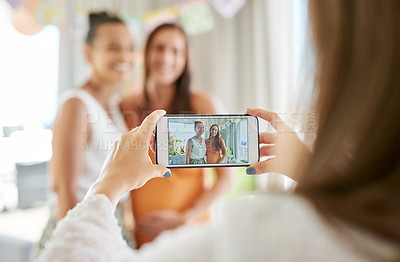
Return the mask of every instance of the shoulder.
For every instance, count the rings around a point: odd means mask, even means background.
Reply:
[[[145,105],[144,93],[131,93],[121,96],[121,97],[118,103],[118,107],[120,111],[124,117],[125,123],[129,130],[140,125],[143,119],[143,117],[142,112]]]
[[[251,245],[251,252],[248,254],[257,254],[264,257],[272,255],[273,260],[280,261],[308,261],[310,256],[314,257],[313,261],[321,261],[326,258],[326,254],[334,254],[337,252],[341,258],[346,258],[353,257],[341,240],[337,238],[331,226],[327,224],[320,214],[309,201],[302,197],[294,195],[278,194],[267,194],[263,195],[252,195],[235,199],[229,200],[221,206],[221,234],[228,234],[232,236],[240,236],[240,240],[233,239],[225,239],[232,248],[234,255],[240,255],[241,251],[234,251],[242,244]],[[290,252],[277,253],[274,251],[290,247]],[[354,261],[348,259],[343,261]]]
[[[225,111],[224,107],[219,99],[204,92],[200,91],[192,91],[191,94],[191,102],[193,110],[196,114],[211,114],[224,113]]]
[[[89,130],[88,121],[88,112],[85,105],[83,101],[78,98],[74,97],[70,98],[63,103],[59,109],[58,113],[53,126],[53,142],[70,143],[75,139],[79,137],[83,138],[88,139]]]
[[[137,111],[139,108],[144,106],[144,95],[143,93],[139,93],[135,92],[137,93],[130,93],[122,96],[119,101],[119,107],[121,111],[121,112],[125,113],[131,111]]]
[[[77,120],[82,119],[82,117],[86,117],[87,111],[87,109],[84,103],[80,98],[76,97],[72,97],[65,100],[59,109],[58,117],[65,118],[69,118]]]
[[[244,237],[252,238],[252,234],[255,234],[267,241],[273,241],[267,236],[270,235],[278,234],[282,237],[288,237],[293,235],[293,239],[297,237],[301,238],[304,233],[309,232],[310,234],[318,228],[318,223],[322,224],[316,211],[310,203],[303,198],[291,195],[277,194],[265,194],[263,195],[251,195],[229,200],[221,206],[221,220],[232,228],[236,227]],[[247,221],[247,223],[243,223],[240,221]]]

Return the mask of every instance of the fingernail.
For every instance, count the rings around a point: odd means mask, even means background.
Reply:
[[[246,170],[246,174],[251,175],[255,174],[256,172],[257,171],[253,168],[251,167],[247,169]]]
[[[167,171],[163,176],[167,178],[171,176],[171,172],[169,171]]]

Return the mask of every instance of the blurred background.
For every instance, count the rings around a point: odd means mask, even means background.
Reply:
[[[57,111],[59,94],[83,84],[91,73],[83,55],[84,40],[88,29],[87,14],[92,11],[106,11],[120,15],[127,23],[135,40],[136,58],[135,69],[129,81],[121,88],[123,93],[139,92],[142,85],[143,45],[149,31],[162,22],[175,22],[180,24],[189,36],[191,59],[194,81],[193,88],[207,92],[220,99],[228,113],[243,113],[246,108],[260,107],[280,113],[288,120],[297,117],[293,113],[299,106],[292,103],[295,97],[310,97],[312,94],[304,94],[303,87],[311,84],[312,59],[306,48],[309,37],[307,22],[307,0],[105,0],[0,0],[0,212],[0,261],[29,261],[29,253],[33,245],[39,238],[49,213],[47,206],[50,190],[47,164],[51,156],[52,125]],[[265,191],[278,187],[289,188],[291,183],[278,175],[258,178],[246,177],[243,169],[237,169],[232,195],[245,191]],[[263,124],[262,129],[269,128]]]

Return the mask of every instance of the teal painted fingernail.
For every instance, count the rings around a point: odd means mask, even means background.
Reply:
[[[163,176],[167,178],[171,176],[171,172],[169,171],[167,171]]]
[[[256,172],[256,170],[255,169],[251,167],[251,168],[246,169],[246,174],[251,175],[255,174]]]

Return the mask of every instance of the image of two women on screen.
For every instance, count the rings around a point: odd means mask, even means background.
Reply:
[[[178,164],[215,164],[238,163],[248,163],[247,140],[247,119],[213,119],[191,120],[189,123],[187,120],[171,119],[169,123],[169,161],[171,165]]]

